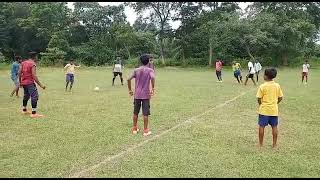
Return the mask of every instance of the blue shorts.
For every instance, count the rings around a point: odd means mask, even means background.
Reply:
[[[269,124],[273,127],[277,126],[278,124],[278,116],[267,116],[259,114],[259,123],[258,121],[259,126],[264,127],[268,125]]]
[[[74,81],[74,74],[66,74],[66,82],[69,82],[73,83]]]
[[[234,70],[234,77],[235,77],[238,78],[236,77],[241,77],[241,71],[240,70],[236,70],[235,72]]]
[[[18,77],[11,77],[11,78],[14,83],[16,87],[19,87],[19,82]]]

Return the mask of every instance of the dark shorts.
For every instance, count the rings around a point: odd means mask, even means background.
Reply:
[[[145,117],[146,116],[150,115],[150,99],[134,99],[134,114],[137,115],[138,115],[140,111],[141,105],[142,103],[142,113]]]
[[[254,75],[255,74],[248,74],[247,77],[253,79]]]
[[[302,72],[302,76],[308,76],[308,72]]]
[[[216,69],[216,74],[217,76],[221,76],[222,72],[221,71],[217,71]]]
[[[241,71],[240,70],[236,70],[235,72],[234,70],[234,76],[235,78],[240,77],[241,77]]]
[[[66,74],[66,82],[69,82],[73,83],[74,81],[74,74]]]
[[[122,72],[112,72],[114,73],[114,77],[117,77],[119,74],[121,78],[122,75]]]
[[[12,81],[13,81],[15,86],[18,87],[19,87],[19,82],[18,77],[11,77]]]
[[[264,127],[268,125],[268,124],[272,126],[272,127],[276,127],[278,124],[278,116],[267,116],[259,114],[259,123],[258,121],[259,126]]]
[[[39,97],[36,85],[34,84],[30,84],[28,85],[23,85],[24,93],[24,98],[29,99],[27,98],[31,97],[31,99],[36,100],[38,100]]]

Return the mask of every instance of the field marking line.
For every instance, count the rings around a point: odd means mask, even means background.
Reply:
[[[89,168],[82,170],[79,172],[72,174],[74,175],[69,176],[69,178],[74,178],[81,177],[82,174],[92,171],[114,159],[115,159],[129,152],[131,152],[140,147],[148,143],[149,142],[161,137],[166,134],[186,124],[191,123],[198,118],[216,109],[223,107],[228,104],[245,95],[253,90],[255,90],[255,88],[252,89],[247,91],[237,96],[218,105],[217,105],[210,109],[198,115],[192,117],[158,134],[153,135],[149,138],[115,155],[110,156],[98,163],[89,167]]]

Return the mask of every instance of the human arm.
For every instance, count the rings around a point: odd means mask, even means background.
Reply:
[[[69,67],[69,64],[68,64],[63,68],[66,69]]]
[[[134,77],[135,79],[135,70],[129,79],[128,77],[127,83],[128,87],[128,89],[130,96],[133,96],[133,92],[131,86],[131,81]]]
[[[47,88],[46,87],[42,85],[38,79],[37,75],[36,74],[36,66],[33,66],[32,69],[32,75],[36,83],[43,89]]]
[[[155,75],[153,69],[150,73],[151,81],[151,88],[152,88],[150,92],[150,95],[153,96],[155,92],[154,93],[155,89]]]
[[[282,101],[283,97],[278,97],[278,103],[277,101],[278,104]]]
[[[22,67],[22,64],[21,67],[19,68],[18,75],[19,83],[21,86],[21,79],[22,69],[21,71]]]
[[[261,104],[261,98],[257,98],[257,101],[260,107]]]
[[[279,85],[278,92],[278,103],[277,101],[278,105],[283,99],[283,93],[281,88]]]

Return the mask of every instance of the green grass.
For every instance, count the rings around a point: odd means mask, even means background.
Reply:
[[[83,175],[87,177],[320,177],[320,133],[319,108],[320,96],[319,86],[320,69],[311,70],[309,85],[301,85],[300,80],[300,69],[280,69],[276,80],[282,86],[285,97],[280,106],[279,149],[275,151],[271,149],[272,140],[270,127],[266,129],[265,146],[261,151],[257,151],[257,105],[255,95],[256,89],[250,81],[248,86],[238,85],[230,69],[223,72],[224,83],[217,83],[213,69],[199,68],[164,68],[156,70],[156,94],[151,101],[150,127],[153,133],[150,137],[144,138],[141,133],[134,136],[130,133],[132,122],[132,98],[129,97],[126,86],[121,86],[118,78],[115,87],[111,86],[112,73],[110,68],[82,68],[77,71],[73,93],[64,93],[64,74],[62,69],[40,67],[38,73],[40,80],[47,86],[46,90],[39,90],[40,98],[38,111],[47,118],[35,120],[19,113],[22,99],[10,98],[9,94],[13,85],[10,79],[8,70],[0,70],[1,87],[0,92],[0,177],[67,177],[96,164],[131,147],[151,138],[192,117],[200,114],[237,96],[244,92],[248,92],[236,100],[224,106],[197,118],[191,123],[185,125],[137,148]],[[125,80],[133,69],[125,69]],[[101,92],[94,92],[93,88],[97,85],[101,88]],[[138,124],[142,127],[141,117]]]

